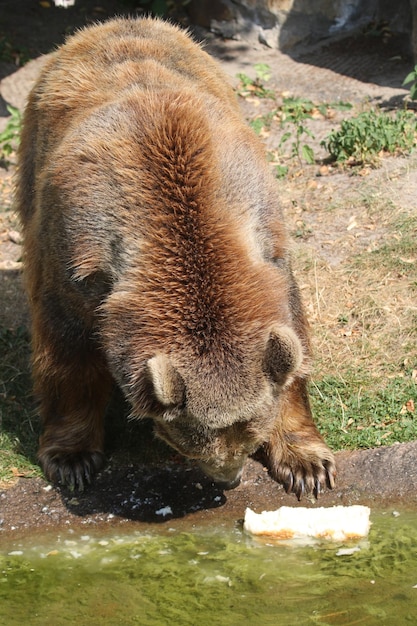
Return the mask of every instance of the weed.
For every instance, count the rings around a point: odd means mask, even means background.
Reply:
[[[280,147],[286,143],[289,139],[293,139],[291,146],[291,157],[299,160],[304,159],[309,165],[315,162],[314,152],[310,145],[306,144],[302,144],[302,137],[307,136],[314,140],[314,135],[309,129],[306,122],[313,120],[316,113],[325,118],[329,116],[329,112],[333,110],[339,110],[343,111],[351,109],[352,105],[348,103],[341,102],[314,104],[311,100],[307,100],[303,98],[288,97],[283,99],[282,105],[275,111],[275,116],[279,117],[283,128],[287,127],[291,125],[295,126],[295,137],[292,131],[287,131],[280,140]]]
[[[311,101],[303,98],[288,97],[283,99],[282,104],[275,109],[254,119],[249,124],[259,136],[264,130],[269,130],[274,119],[280,119],[281,127],[288,129],[283,135],[279,144],[279,149],[291,139],[291,149],[290,158],[297,158],[300,164],[302,160],[309,164],[315,163],[314,151],[309,144],[303,142],[303,137],[315,138],[305,122],[314,119],[313,114],[318,113],[323,117],[328,117],[331,110],[348,110],[353,105],[343,102],[315,104]],[[274,92],[265,88],[264,83],[269,81],[271,76],[270,67],[266,64],[255,64],[254,68],[256,72],[255,80],[242,73],[237,75],[239,79],[238,94],[242,97],[254,96],[261,98],[275,98]],[[276,178],[284,178],[288,172],[288,167],[279,164],[276,168]]]
[[[289,170],[288,166],[282,164],[279,152],[276,150],[268,151],[266,156],[269,163],[273,164],[276,178],[280,179],[284,179],[287,175]]]
[[[10,105],[6,105],[10,115],[7,124],[3,132],[0,133],[0,160],[6,168],[10,163],[9,157],[13,154],[18,147],[21,129],[22,119],[20,110]]]
[[[289,169],[288,166],[284,166],[279,164],[275,166],[275,175],[277,179],[282,179],[286,177],[288,173]]]
[[[296,228],[295,230],[291,232],[292,237],[299,239],[307,240],[311,235],[312,231],[311,227],[306,224],[304,220],[297,220],[296,224]]]
[[[254,130],[256,134],[260,135],[263,130],[269,130],[271,126],[276,112],[273,111],[263,115],[255,118],[249,122],[250,127]]]
[[[267,82],[270,80],[272,73],[271,75],[271,70],[269,65],[264,63],[258,63],[254,65],[254,68],[257,74],[259,81]]]
[[[329,113],[332,111],[350,111],[354,106],[350,103],[342,101],[333,101],[335,102],[318,104],[317,108],[323,117],[329,117]]]
[[[242,97],[247,97],[250,95],[262,98],[269,98],[274,99],[275,95],[273,91],[268,89],[264,86],[264,83],[269,81],[271,77],[270,67],[266,64],[259,63],[254,65],[255,73],[257,78],[253,79],[243,73],[239,73],[237,76],[239,79],[240,83],[238,87],[238,94]]]
[[[410,89],[410,96],[412,100],[417,100],[417,65],[415,65],[413,70],[407,75],[403,82],[403,85],[408,85],[406,84],[412,83],[409,89]]]
[[[291,146],[291,156],[297,158],[301,163],[301,157],[309,164],[314,164],[314,153],[311,147],[306,144],[301,144],[302,137],[306,135],[314,140],[314,136],[306,125],[306,121],[313,119],[312,112],[316,107],[311,101],[300,98],[284,98],[280,111],[281,125],[285,127],[292,123],[295,127],[295,136],[289,131],[284,134],[280,142],[280,147],[291,138],[293,138]]]
[[[397,154],[405,154],[410,152],[416,143],[417,123],[415,115],[410,111],[402,110],[396,111],[394,115],[373,109],[361,113],[357,116],[343,121],[339,130],[333,132],[321,143],[329,153],[332,159],[340,163],[347,162],[352,165],[375,164],[382,153]]]

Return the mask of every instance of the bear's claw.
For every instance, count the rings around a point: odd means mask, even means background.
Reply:
[[[270,469],[270,474],[277,482],[281,483],[288,494],[294,493],[300,501],[304,495],[312,493],[317,498],[324,488],[334,489],[336,472],[333,458],[330,458],[316,464],[303,462],[300,460],[292,459],[292,463],[281,462]]]
[[[40,462],[47,479],[54,483],[58,483],[63,486],[68,488],[72,491],[76,490],[83,491],[85,486],[90,484],[94,475],[104,466],[104,455],[100,452],[84,452],[71,455],[56,454],[52,455],[40,455]]]

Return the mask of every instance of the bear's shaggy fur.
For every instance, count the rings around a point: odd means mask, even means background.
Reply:
[[[26,276],[33,321],[33,377],[43,423],[38,456],[47,478],[81,487],[103,463],[103,416],[115,380],[119,384],[131,406],[133,417],[153,417],[156,433],[187,458],[195,459],[209,476],[229,487],[238,484],[245,458],[261,448],[272,476],[297,495],[334,483],[334,459],[312,421],[306,387],[310,361],[307,326],[290,265],[287,239],[279,207],[279,191],[267,165],[261,144],[242,119],[233,93],[217,64],[181,30],[162,21],[117,19],[81,31],[50,57],[30,95],[24,119],[16,200],[24,231]]]

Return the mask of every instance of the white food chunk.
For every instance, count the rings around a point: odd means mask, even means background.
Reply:
[[[282,507],[274,511],[264,511],[258,515],[248,507],[245,512],[244,527],[245,531],[254,535],[262,535],[274,537],[280,539],[304,539],[308,538],[325,539],[336,541],[344,541],[361,538],[367,536],[370,526],[370,507],[359,505],[351,506],[337,506],[326,508]]]

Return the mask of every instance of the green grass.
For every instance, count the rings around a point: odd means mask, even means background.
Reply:
[[[19,473],[26,475],[40,475],[40,471],[36,464],[36,451],[39,432],[39,423],[31,396],[31,388],[29,362],[29,340],[27,332],[20,328],[13,332],[0,326],[0,481],[7,481],[12,479],[14,474]]]
[[[15,152],[19,144],[22,121],[22,115],[18,108],[8,105],[6,106],[10,114],[4,131],[0,133],[0,163],[6,167],[10,164],[10,158]]]
[[[417,386],[411,374],[386,380],[382,383],[376,379],[364,376],[360,377],[351,371],[349,379],[345,374],[344,380],[331,376],[326,376],[311,385],[311,399],[316,422],[328,445],[334,450],[367,448],[410,441],[417,439],[417,421],[414,416],[414,404],[417,408]]]

